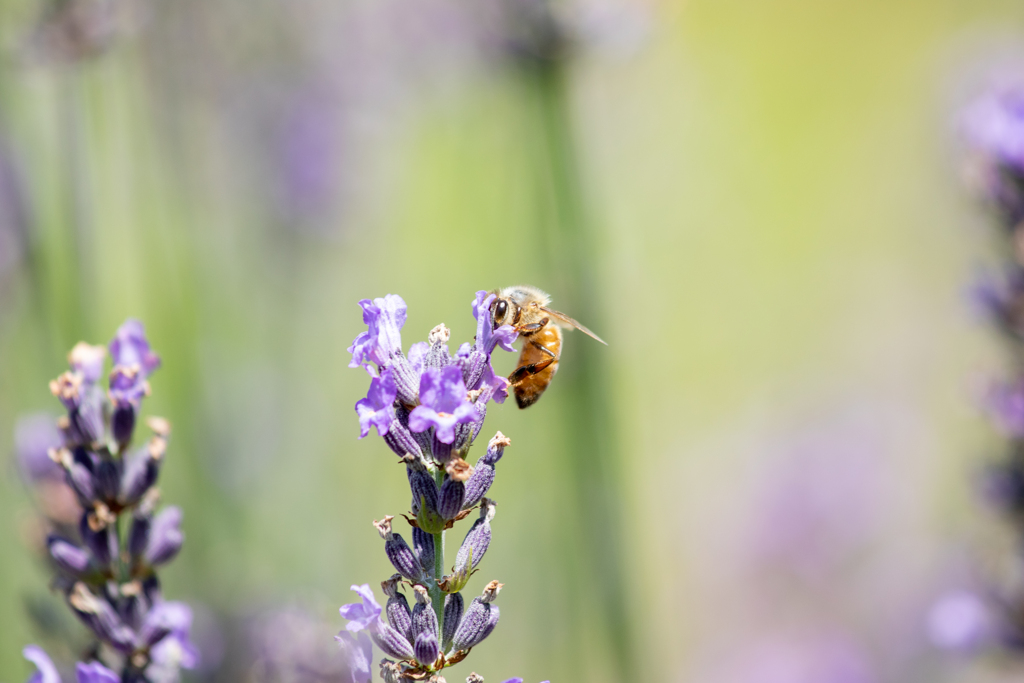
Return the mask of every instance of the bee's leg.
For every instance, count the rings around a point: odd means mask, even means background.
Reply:
[[[548,318],[544,318],[540,322],[519,326],[515,330],[520,334],[526,333],[527,334],[535,332],[541,329],[550,322]]]
[[[514,386],[525,380],[528,377],[536,374],[544,370],[557,360],[553,356],[536,363],[519,367],[514,372],[509,375],[508,379],[511,385]]]
[[[558,358],[555,353],[548,348],[542,345],[530,337],[527,342],[542,352],[553,358],[557,360]]]

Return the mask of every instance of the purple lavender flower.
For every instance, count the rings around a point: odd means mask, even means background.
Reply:
[[[373,376],[374,372],[369,363],[373,362],[380,368],[388,367],[395,356],[402,354],[401,331],[407,317],[407,307],[403,299],[397,295],[388,294],[383,298],[361,300],[359,304],[363,310],[363,322],[369,326],[368,330],[357,336],[349,350],[353,355],[349,367],[353,368],[363,366]]]
[[[928,617],[927,627],[929,636],[933,644],[941,649],[964,654],[976,653],[982,646],[992,643],[996,634],[995,621],[989,607],[981,597],[969,591],[957,591],[945,595],[933,605]]]
[[[996,382],[991,386],[985,401],[985,405],[997,426],[1005,435],[1017,438],[1024,438],[1024,378],[1013,382]]]
[[[88,664],[76,663],[76,669],[77,683],[121,683],[121,679],[114,672],[97,662],[92,662]]]
[[[509,351],[517,333],[511,326],[494,327],[490,307],[496,296],[480,291],[471,303],[478,334],[472,343],[463,343],[453,356],[449,351],[450,331],[442,323],[431,330],[426,341],[411,345],[407,357],[402,352],[400,331],[406,319],[406,303],[396,295],[360,303],[368,329],[353,340],[351,367],[365,367],[372,378],[368,394],[356,404],[362,439],[373,426],[406,466],[411,495],[411,516],[404,515],[412,528],[412,548],[392,527],[393,515],[373,523],[385,542],[385,554],[398,573],[381,585],[388,596],[385,620],[367,585],[363,602],[341,607],[350,631],[365,630],[386,655],[402,663],[384,660],[379,668],[385,681],[408,680],[402,671],[411,668],[424,676],[457,662],[495,629],[500,612],[491,604],[501,586],[493,580],[480,598],[475,598],[465,610],[460,592],[480,563],[490,542],[494,503],[484,497],[494,480],[494,466],[509,441],[499,433],[479,461],[479,472],[464,459],[481,429],[490,399],[500,402],[507,396],[508,380],[494,373],[490,356],[497,347]],[[455,573],[443,577],[443,534],[481,502],[480,519],[472,526],[455,560]],[[412,610],[396,586],[403,579],[412,585],[417,601]],[[441,659],[443,650],[449,650],[448,659]]]
[[[1024,88],[1017,84],[993,89],[981,97],[966,110],[961,122],[961,127],[964,138],[974,151],[977,158],[974,181],[980,194],[1000,210],[1009,226],[1015,225],[1020,219],[1024,210],[1024,105]]]
[[[62,444],[61,435],[56,425],[56,419],[48,413],[37,413],[20,417],[15,426],[15,449],[21,474],[26,483],[35,483],[41,481],[63,481],[64,473],[62,469],[49,455],[50,451],[59,448]]]
[[[26,683],[62,683],[58,672],[52,661],[42,648],[35,645],[28,645],[23,650],[23,656],[37,667],[37,672]]]
[[[372,648],[372,643],[367,633],[359,633],[358,637],[344,631],[335,636],[344,658],[350,669],[351,683],[370,683],[372,677],[371,668],[373,659]]]
[[[367,397],[357,402],[355,407],[358,415],[361,429],[360,439],[368,435],[371,427],[376,427],[378,434],[383,437],[388,434],[392,422],[396,419],[393,404],[397,396],[397,389],[390,371],[384,371],[381,376],[372,378],[369,391]]]
[[[361,598],[361,602],[343,605],[339,610],[342,617],[351,621],[346,626],[347,630],[354,633],[365,630],[379,620],[382,608],[376,601],[372,590],[368,584],[352,585],[351,590],[357,593]]]
[[[79,524],[60,528],[70,536],[51,535],[46,546],[59,575],[53,584],[63,592],[70,611],[91,631],[96,641],[89,650],[117,660],[118,677],[97,661],[78,665],[78,680],[102,683],[112,680],[164,682],[177,681],[180,668],[190,668],[198,664],[198,651],[188,638],[193,614],[185,604],[163,600],[154,568],[171,560],[182,548],[181,509],[170,506],[154,516],[159,497],[154,487],[171,428],[165,419],[151,417],[147,422],[154,435],[140,452],[130,454],[126,449],[134,434],[141,397],[150,390],[146,377],[160,365],[146,340],[141,323],[129,319],[119,330],[109,347],[115,365],[111,373],[109,399],[99,387],[106,350],[80,342],[68,355],[70,369],[50,385],[69,413],[58,421],[61,442],[49,454],[64,471],[64,489],[74,494],[81,508],[75,519]],[[118,532],[123,514],[133,519],[123,553]]]
[[[423,372],[420,383],[420,404],[409,414],[409,428],[414,432],[423,432],[432,427],[436,428],[437,439],[443,443],[450,444],[455,440],[455,425],[473,422],[478,417],[473,405],[467,398],[466,386],[459,367],[450,366],[442,370],[428,369]]]
[[[135,319],[128,319],[119,328],[109,345],[110,354],[115,366],[137,367],[144,378],[152,374],[161,364],[159,356],[152,352],[150,345],[146,337],[143,324]]]

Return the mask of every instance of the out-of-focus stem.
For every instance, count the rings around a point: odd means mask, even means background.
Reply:
[[[607,348],[577,333],[568,337],[570,362],[559,368],[559,382],[566,400],[567,453],[577,501],[575,527],[582,544],[579,569],[589,570],[610,639],[610,680],[632,680],[638,673],[628,605],[627,583],[624,564],[625,549],[615,430],[607,380]],[[548,272],[559,273],[557,306],[601,334],[609,327],[603,323],[596,284],[593,231],[587,211],[570,110],[567,65],[563,59],[555,58],[531,63],[523,68],[533,104],[537,167],[533,173],[546,184],[538,188],[541,197],[547,244],[533,253],[551,255]]]

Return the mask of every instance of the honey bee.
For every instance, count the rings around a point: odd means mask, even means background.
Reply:
[[[523,410],[537,401],[549,385],[558,367],[562,344],[562,327],[574,327],[602,343],[607,344],[591,331],[567,315],[549,308],[550,296],[542,291],[531,286],[520,285],[493,291],[496,297],[491,306],[491,316],[494,328],[507,324],[514,327],[523,341],[522,348],[516,369],[509,375],[508,379],[514,391],[518,406]]]

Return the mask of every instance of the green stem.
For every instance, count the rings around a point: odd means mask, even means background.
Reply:
[[[630,626],[628,583],[624,562],[626,542],[622,523],[623,515],[614,418],[607,379],[607,349],[584,337],[574,336],[562,351],[570,360],[560,374],[566,402],[565,427],[571,448],[565,453],[574,475],[570,484],[575,486],[576,535],[581,544],[578,569],[585,570],[601,598],[599,608],[611,643],[607,653],[613,670],[612,680],[625,680],[637,670],[635,646]],[[537,162],[535,173],[543,184],[539,189],[547,249],[539,250],[549,256],[550,273],[560,273],[559,300],[572,315],[599,332],[610,329],[598,304],[600,277],[595,266],[595,230],[589,214],[571,110],[568,66],[562,59],[536,64],[526,70],[526,81],[532,94]]]
[[[434,579],[441,579],[444,575],[444,543],[445,531],[433,534],[434,552]],[[444,632],[444,599],[445,595],[435,581],[428,588],[432,601],[432,605],[438,620],[439,635]],[[439,490],[443,482],[444,474],[444,469],[439,467],[434,474]]]

